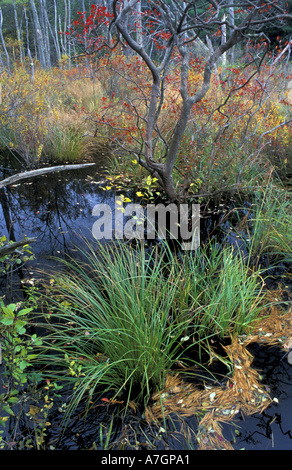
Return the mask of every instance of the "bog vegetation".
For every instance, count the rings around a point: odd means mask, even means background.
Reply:
[[[66,424],[81,402],[86,410],[98,406],[120,406],[118,413],[124,416],[142,409],[149,426],[166,418],[171,411],[198,414],[203,423],[194,439],[201,448],[227,447],[217,422],[231,419],[235,412],[222,414],[223,388],[215,388],[208,392],[208,403],[190,383],[203,356],[207,354],[210,361],[220,360],[226,367],[228,407],[253,412],[264,408],[271,402],[268,393],[254,394],[260,388],[259,376],[251,368],[246,346],[254,338],[284,343],[280,332],[270,334],[268,318],[275,323],[272,313],[285,324],[286,310],[276,304],[265,282],[271,268],[280,264],[288,271],[292,261],[292,218],[289,179],[292,173],[291,138],[291,82],[289,14],[270,1],[235,9],[222,3],[223,17],[213,1],[207,6],[202,1],[198,12],[192,2],[137,2],[108,2],[91,5],[87,12],[83,2],[65,2],[65,10],[55,2],[31,0],[29,7],[21,2],[7,2],[0,12],[0,151],[2,156],[12,155],[25,170],[63,163],[96,162],[104,150],[107,155],[108,191],[115,190],[115,180],[121,176],[131,181],[130,185],[142,203],[157,199],[226,206],[221,223],[228,222],[244,249],[228,245],[227,238],[211,238],[194,253],[175,252],[165,243],[152,247],[126,243],[89,245],[82,262],[67,259],[61,273],[52,275],[38,286],[27,289],[25,302],[6,304],[4,298],[0,309],[0,336],[4,391],[0,396],[2,435],[1,448],[46,448],[52,410],[57,406]],[[243,23],[253,30],[270,19],[284,21],[284,32],[275,36],[267,29],[256,43],[244,32],[238,40]],[[29,395],[31,402],[25,416],[35,426],[30,435],[17,440],[21,413]],[[4,274],[29,259],[5,253],[1,259]],[[112,420],[104,437],[102,424],[93,446],[109,448],[113,424]],[[65,380],[70,390],[70,402],[56,405]],[[8,11],[15,13],[15,29],[13,34],[5,22]],[[122,439],[111,443],[112,448],[129,448],[133,445]],[[15,426],[8,438],[4,431],[8,420]],[[213,425],[214,439],[200,435]],[[227,202],[231,195],[237,203],[230,211]],[[39,336],[33,331],[36,325],[46,334]],[[223,345],[224,352],[219,354],[215,345]],[[42,34],[34,34],[39,25],[43,25]],[[187,53],[189,43],[198,47]],[[267,335],[259,333],[264,323]],[[2,236],[1,247],[9,242]]]

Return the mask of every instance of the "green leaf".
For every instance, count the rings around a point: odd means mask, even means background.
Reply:
[[[20,369],[23,370],[28,366],[29,366],[29,363],[25,362],[27,361],[22,360],[19,365]]]
[[[10,418],[8,417],[9,416],[0,418],[0,424],[5,427],[5,425],[6,421]]]
[[[16,304],[10,304],[6,307],[3,307],[3,311],[8,310],[11,312],[15,312],[14,311],[16,307]]]
[[[33,309],[31,308],[25,308],[27,309],[22,309],[22,310],[18,312],[17,316],[19,317],[20,316],[26,315],[26,314],[31,312]]]
[[[14,412],[12,410],[8,405],[4,405],[3,408],[3,410],[7,412],[9,414],[13,416],[14,416]]]
[[[14,314],[13,311],[8,308],[4,307],[2,307],[2,316],[6,316],[12,318],[14,318]]]
[[[24,334],[22,333],[26,331],[25,330],[23,327],[28,323],[22,320],[17,320],[15,324],[16,331],[20,334]]]
[[[38,355],[36,354],[30,354],[28,355],[27,356],[27,360],[29,361],[36,358]]]
[[[10,403],[17,403],[19,401],[18,397],[11,397],[6,400]]]
[[[14,319],[12,318],[4,318],[0,320],[1,323],[8,326],[9,325],[13,324]]]

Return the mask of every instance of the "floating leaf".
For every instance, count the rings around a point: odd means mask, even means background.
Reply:
[[[31,405],[29,408],[29,412],[28,413],[33,416],[34,416],[39,413],[40,409],[38,406]]]
[[[213,402],[216,395],[216,392],[212,392],[209,396],[211,402]]]

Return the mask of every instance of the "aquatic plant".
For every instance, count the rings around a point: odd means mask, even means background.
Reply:
[[[244,256],[240,250],[236,251],[233,247],[224,247],[210,243],[207,247],[199,248],[194,256],[185,256],[181,281],[181,290],[177,292],[178,296],[176,299],[181,310],[191,317],[191,330],[195,329],[195,334],[201,339],[215,335],[221,338],[236,336],[250,331],[259,315],[267,306],[268,302],[265,298],[263,290],[264,283],[260,269],[251,270],[248,265]]]
[[[232,225],[232,229],[240,239],[248,258],[249,264],[258,267],[274,267],[280,263],[285,262],[290,263],[292,260],[292,225],[291,194],[288,190],[283,188],[280,183],[276,184],[269,180],[268,184],[264,184],[255,188],[256,189],[250,196],[251,203],[244,207],[244,216],[242,216],[242,208],[233,210],[239,219]]]
[[[45,146],[47,155],[50,159],[65,163],[73,163],[77,161],[83,161],[90,153],[91,147],[91,143],[86,134],[86,129],[79,123],[72,120],[71,124],[66,126],[56,123],[46,140],[46,144]]]
[[[168,279],[162,274],[166,267],[162,256],[156,256],[155,249],[147,253],[143,247],[132,249],[121,243],[116,246],[100,247],[97,253],[92,246],[88,246],[89,252],[83,253],[87,261],[85,264],[72,260],[64,262],[68,272],[54,276],[54,286],[50,293],[50,312],[54,306],[53,315],[47,315],[49,334],[43,338],[43,344],[47,346],[48,351],[43,351],[43,361],[58,367],[49,374],[73,382],[75,387],[73,403],[77,404],[85,394],[92,400],[99,387],[104,395],[110,391],[114,397],[126,391],[127,401],[131,397],[141,402],[147,402],[153,390],[162,386],[165,375],[173,366],[182,353],[181,342],[188,320],[178,321],[172,310],[177,289],[180,288],[180,279],[171,275],[172,269],[170,265]]]
[[[146,405],[152,393],[162,388],[166,375],[179,363],[189,363],[188,349],[203,341],[207,346],[209,338],[215,335],[222,338],[247,332],[266,304],[263,300],[260,271],[251,272],[244,262],[243,258],[229,249],[220,250],[214,247],[203,248],[192,256],[188,253],[179,258],[166,247],[159,252],[157,248],[145,249],[144,245],[133,247],[120,241],[106,246],[88,244],[88,251],[81,252],[84,259],[64,261],[65,272],[53,277],[48,300],[49,312],[46,316],[48,333],[43,339],[41,361],[46,364],[48,376],[54,380],[65,380],[71,382],[74,389],[70,410],[74,409],[84,396],[91,402],[109,392],[114,400],[121,399],[126,403],[133,399]]]
[[[248,247],[255,263],[259,265],[264,256],[272,263],[278,263],[282,261],[292,262],[292,223],[291,196],[289,192],[280,187],[270,184],[264,188],[260,188],[255,192],[254,199],[253,213],[251,219],[252,228],[250,232]]]

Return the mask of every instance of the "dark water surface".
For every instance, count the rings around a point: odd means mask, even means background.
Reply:
[[[24,236],[31,237],[37,237],[37,241],[32,247],[39,266],[53,256],[72,255],[76,246],[81,242],[80,235],[92,240],[92,227],[96,217],[92,217],[92,208],[99,203],[106,203],[114,207],[114,193],[102,190],[101,185],[106,182],[105,176],[100,174],[95,166],[79,170],[71,170],[53,173],[20,181],[11,185],[1,192],[0,200],[2,209],[0,217],[0,227],[1,233],[15,240],[21,240]]]
[[[263,382],[269,385],[271,397],[275,400],[261,415],[256,415],[248,417],[242,417],[237,420],[238,428],[238,435],[235,442],[234,448],[239,449],[243,448],[247,450],[292,450],[292,367],[284,356],[284,352],[278,348],[274,347],[258,347],[254,345],[249,349],[254,355],[255,359],[253,365],[262,372]]]
[[[116,192],[103,190],[108,181],[102,169],[97,166],[79,170],[63,171],[21,181],[0,191],[0,234],[17,241],[25,237],[37,237],[37,242],[31,245],[36,260],[28,263],[25,274],[31,278],[38,277],[37,269],[48,269],[59,270],[59,263],[51,257],[78,256],[77,247],[84,246],[81,236],[88,240],[92,240],[92,227],[97,218],[91,214],[95,204],[108,203],[114,212]],[[224,436],[233,443],[234,449],[261,450],[292,450],[292,367],[283,356],[283,352],[277,348],[255,347],[251,351],[255,356],[254,366],[262,370],[263,382],[270,387],[272,396],[277,400],[262,414],[249,417],[238,416],[234,422],[234,426],[228,425],[224,428]],[[98,437],[101,419],[106,411],[100,411],[88,416],[85,428],[78,419],[73,423],[65,440],[64,448],[69,449],[88,448]],[[185,449],[186,443],[170,437],[168,444],[170,449]],[[166,444],[156,433],[155,441],[157,448],[163,449]],[[55,445],[57,431],[51,429],[51,444]],[[5,294],[6,284],[2,278],[0,282],[1,295]],[[187,420],[195,432],[195,420]],[[145,425],[143,432],[150,434],[153,432]],[[21,291],[17,292],[16,282],[14,295],[21,295]],[[141,425],[137,423],[136,430]]]

